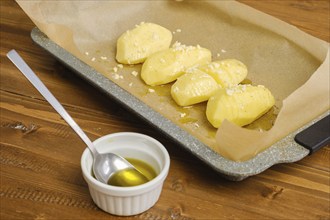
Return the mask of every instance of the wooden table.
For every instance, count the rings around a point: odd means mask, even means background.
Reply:
[[[247,179],[241,182],[232,182],[222,178],[192,155],[182,149],[175,143],[167,139],[149,125],[72,73],[50,55],[31,41],[30,32],[34,25],[14,1],[2,1],[1,6],[1,150],[0,156],[1,168],[1,188],[0,192],[1,204],[1,219],[106,219],[117,218],[98,209],[92,201],[86,184],[82,177],[80,166],[80,156],[85,148],[84,144],[44,99],[26,80],[5,56],[9,50],[15,48],[80,125],[92,140],[109,133],[124,131],[133,131],[147,134],[161,141],[169,151],[171,158],[171,168],[161,196],[156,205],[146,212],[131,218],[148,219],[330,219],[330,207],[329,170],[330,148],[327,146],[313,155],[295,163],[275,165],[261,174]],[[242,0],[242,2],[281,19],[300,28],[310,34],[329,42],[329,0],[271,0],[267,1],[251,0]]]

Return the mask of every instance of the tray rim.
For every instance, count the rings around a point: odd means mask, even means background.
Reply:
[[[158,129],[192,154],[201,160],[214,170],[227,179],[234,181],[240,181],[250,176],[256,175],[276,164],[283,163],[288,163],[295,162],[300,160],[309,154],[308,150],[294,141],[295,135],[329,114],[330,112],[328,111],[280,140],[248,161],[240,162],[232,161],[223,157],[201,142],[196,138],[148,106],[140,100],[94,69],[90,66],[79,59],[51,40],[35,26],[31,32],[31,37],[34,42],[72,70],[78,75],[101,91],[117,101],[150,124]]]

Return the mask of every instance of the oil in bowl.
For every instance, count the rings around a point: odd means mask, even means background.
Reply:
[[[157,176],[157,174],[153,168],[152,166],[145,162],[144,161],[133,158],[124,158],[133,165],[137,170],[133,169],[127,169],[120,171],[116,173],[111,176],[108,182],[109,185],[118,186],[135,186],[143,184],[151,180]]]

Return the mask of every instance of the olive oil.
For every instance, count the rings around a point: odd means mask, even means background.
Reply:
[[[116,173],[111,176],[108,182],[109,185],[118,186],[135,186],[140,185],[149,181],[156,177],[157,175],[154,169],[148,164],[143,161],[137,159],[129,158],[124,158],[133,165],[139,172],[134,169],[126,169]]]

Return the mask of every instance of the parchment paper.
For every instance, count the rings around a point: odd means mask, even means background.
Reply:
[[[229,0],[225,1],[23,1],[19,0],[18,3],[43,33],[56,43],[112,80],[148,105],[186,130],[208,146],[226,158],[236,161],[244,161],[253,157],[277,141],[323,113],[329,109],[329,43],[315,38],[284,22],[237,2]],[[116,40],[125,31],[131,29],[141,22],[152,22],[164,26],[173,32],[173,43],[177,41],[187,45],[198,45],[210,49],[213,55],[213,61],[228,58],[236,58],[246,64],[249,70],[248,81],[255,85],[261,84],[270,89],[276,99],[276,106],[266,115],[247,127],[241,128],[227,121],[217,130],[210,125],[205,116],[206,102],[187,108],[178,107],[170,96],[170,84],[154,87],[146,86],[140,78],[141,65],[118,65],[115,60],[116,46]]]

